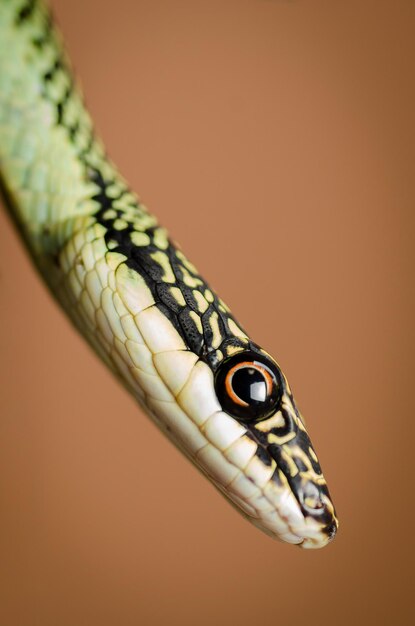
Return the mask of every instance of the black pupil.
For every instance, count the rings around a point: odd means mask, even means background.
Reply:
[[[262,373],[257,368],[249,367],[242,367],[233,374],[232,381],[232,387],[235,393],[240,399],[248,404],[255,402],[265,402],[267,399],[267,386],[266,381]]]
[[[244,422],[255,422],[266,419],[275,413],[283,393],[283,380],[279,369],[273,361],[257,351],[245,350],[233,355],[221,363],[215,373],[215,388],[218,399],[224,411],[235,418]]]

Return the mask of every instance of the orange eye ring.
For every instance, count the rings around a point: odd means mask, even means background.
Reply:
[[[222,362],[215,373],[215,389],[222,409],[230,415],[242,421],[259,421],[271,416],[277,410],[284,386],[283,377],[277,365],[268,357],[259,351],[245,350],[235,354]]]
[[[228,372],[225,379],[225,384],[226,390],[233,402],[242,406],[249,406],[249,403],[243,400],[236,394],[232,384],[233,376],[240,370],[245,368],[249,369],[253,369],[259,372],[263,377],[266,384],[266,394],[267,398],[271,394],[273,383],[273,379],[265,367],[259,361],[244,361],[233,366]]]

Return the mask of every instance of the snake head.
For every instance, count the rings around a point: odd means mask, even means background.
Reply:
[[[255,447],[255,470],[250,472],[250,480],[257,485],[261,484],[262,498],[251,500],[233,496],[231,488],[227,494],[234,503],[243,506],[254,524],[273,536],[305,548],[317,548],[325,545],[334,538],[338,525],[334,507],[319,463],[305,426],[304,421],[297,408],[287,380],[275,361],[255,344],[251,344],[249,350],[243,350],[225,360],[218,369],[215,380],[218,397],[224,410],[247,428],[246,435]],[[268,478],[261,482],[261,476]]]

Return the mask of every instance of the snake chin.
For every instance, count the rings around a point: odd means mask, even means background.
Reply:
[[[263,510],[250,506],[246,501],[230,493],[225,493],[232,504],[238,508],[251,523],[272,538],[283,542],[297,545],[304,549],[317,549],[325,546],[332,541],[336,534],[338,526],[337,518],[331,513],[332,506],[329,500],[324,503],[324,512],[320,518],[305,513],[296,497],[288,488],[278,493],[267,490],[263,495],[267,502],[268,506],[264,506]]]
[[[303,518],[303,522],[302,527],[298,524],[294,526],[287,524],[288,531],[282,533],[278,533],[264,525],[264,520],[260,519],[251,519],[252,523],[264,532],[273,538],[282,542],[294,544],[303,549],[318,549],[324,547],[333,540],[336,534],[338,526],[337,520],[333,521],[329,527],[322,527],[314,522],[315,520],[308,518]]]
[[[315,549],[320,548],[325,546],[333,540],[337,532],[338,526],[337,520],[334,520],[329,526],[325,526],[317,536],[310,537],[306,537],[299,546],[305,549]]]

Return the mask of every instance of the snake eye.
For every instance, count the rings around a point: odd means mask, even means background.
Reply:
[[[215,385],[218,398],[224,411],[237,418],[246,421],[265,419],[275,412],[281,393],[281,379],[277,367],[263,356],[249,351],[245,351],[235,355],[222,363],[215,377]]]

